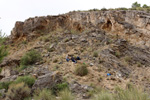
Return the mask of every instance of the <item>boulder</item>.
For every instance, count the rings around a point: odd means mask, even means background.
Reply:
[[[51,89],[52,88],[57,84],[62,82],[62,77],[60,73],[56,71],[57,72],[52,72],[42,76],[38,77],[38,78],[35,82],[32,88],[34,90],[38,88],[40,89],[47,88]]]

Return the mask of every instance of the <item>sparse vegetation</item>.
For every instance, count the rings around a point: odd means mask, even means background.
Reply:
[[[132,59],[133,58],[129,56],[125,56],[124,59],[128,64]]]
[[[66,89],[62,91],[61,91],[59,95],[60,96],[60,100],[74,100],[75,99],[71,92],[67,89]]]
[[[18,77],[15,81],[14,83],[17,84],[23,82],[30,87],[32,87],[33,83],[34,85],[35,79],[35,78],[31,76],[20,76],[22,77]]]
[[[25,69],[29,67],[24,65],[19,65],[21,66],[17,67],[17,70],[20,71],[24,70]]]
[[[65,89],[68,89],[69,87],[67,82],[63,82],[63,83],[56,84],[52,89],[52,93],[55,94],[56,94],[61,91]]]
[[[8,52],[6,48],[6,46],[2,45],[0,47],[0,63],[1,63],[4,57],[7,56]]]
[[[81,65],[77,65],[75,69],[75,74],[80,76],[84,76],[88,74],[88,72],[87,65],[85,64],[79,64]]]
[[[93,54],[93,57],[98,57],[98,52],[96,50]]]
[[[106,8],[102,8],[101,11],[107,11],[107,9]]]
[[[70,31],[71,34],[76,34],[80,33],[78,30],[72,29]]]
[[[23,100],[25,98],[29,97],[31,92],[30,88],[22,82],[22,83],[15,84],[11,84],[6,95],[9,100]]]
[[[117,50],[115,52],[115,56],[118,57],[120,57],[121,56],[121,52]]]
[[[147,93],[143,92],[142,89],[139,89],[130,84],[128,84],[126,89],[121,89],[123,88],[118,87],[114,90],[117,91],[115,93],[111,93],[107,91],[102,91],[96,95],[95,96],[93,100],[150,100],[150,99]]]
[[[114,95],[106,91],[102,91],[98,94],[97,94],[93,100],[115,100],[113,96]],[[120,100],[121,100],[121,99],[120,98]]]
[[[55,99],[50,90],[46,89],[43,89],[42,92],[41,90],[39,94],[35,94],[34,96],[34,100],[55,100]]]
[[[42,60],[41,54],[35,50],[32,50],[28,52],[21,58],[21,65],[22,65],[26,66],[31,65],[38,61]]]
[[[0,89],[4,89],[8,90],[9,86],[9,85],[13,83],[12,81],[7,81],[9,82],[0,82]]]
[[[141,62],[137,62],[136,65],[137,63],[137,67],[142,67],[142,66]]]
[[[8,53],[7,47],[8,46],[4,45],[5,40],[6,42],[6,38],[5,33],[3,36],[1,31],[0,30],[0,64],[6,55],[7,57]]]

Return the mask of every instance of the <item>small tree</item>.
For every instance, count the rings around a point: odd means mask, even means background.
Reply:
[[[141,7],[145,8],[149,8],[150,7],[145,4]]]
[[[141,6],[142,5],[137,2],[136,2],[132,4],[132,8],[136,8],[141,7]]]

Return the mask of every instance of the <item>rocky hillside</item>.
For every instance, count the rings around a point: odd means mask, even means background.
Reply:
[[[136,84],[134,85],[138,86],[142,86],[146,91],[150,91],[150,79],[149,81],[150,72],[150,48],[149,50],[150,43],[150,14],[142,11],[138,11],[130,10],[127,11],[117,10],[114,11],[93,11],[71,12],[66,14],[55,16],[46,16],[31,18],[28,19],[23,22],[16,22],[15,26],[13,29],[9,38],[4,44],[10,46],[8,47],[9,53],[3,60],[0,65],[1,71],[0,82],[3,83],[15,81],[20,77],[29,75],[35,78],[35,82],[30,87],[32,91],[38,88],[42,89],[47,88],[53,89],[57,83],[58,84],[67,83],[69,88],[76,96],[77,100],[82,100],[87,99],[91,100],[91,95],[89,95],[89,91],[93,91],[95,88],[100,87],[107,90],[114,91],[115,86],[119,86],[125,88],[128,83]],[[71,61],[67,62],[66,57],[67,54],[73,55],[74,57],[78,56],[82,59],[74,63]],[[80,66],[85,66],[87,69],[87,73],[84,75],[78,74],[77,69]],[[39,53],[41,58],[32,63],[32,55],[33,59],[40,56],[34,56]],[[5,92],[7,92],[7,89],[0,89],[5,98]],[[28,59],[26,64],[24,61],[25,55],[29,55]],[[8,95],[8,100],[18,100],[16,99],[10,99]],[[79,69],[79,72],[83,70],[84,71],[86,69]],[[33,54],[29,54],[32,50]],[[6,96],[7,98],[8,92]]]

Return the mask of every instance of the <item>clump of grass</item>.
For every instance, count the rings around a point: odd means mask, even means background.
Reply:
[[[116,89],[117,93],[116,100],[150,100],[150,99],[147,93],[144,93],[142,89],[139,89],[130,84],[127,84],[127,89],[123,90],[125,89],[118,88]]]
[[[23,100],[25,98],[30,96],[31,91],[29,87],[22,82],[22,83],[15,84],[11,84],[6,95],[6,97],[10,100]]]
[[[84,76],[88,74],[87,64],[86,66],[86,64],[83,64],[76,66],[75,70],[75,74],[80,76]]]
[[[124,60],[128,63],[133,59],[129,56],[125,56]]]
[[[34,85],[35,79],[35,78],[31,76],[20,76],[22,77],[18,77],[15,81],[14,83],[17,84],[23,82],[30,87],[32,87],[33,83]]]
[[[24,55],[23,56],[21,59],[21,65],[25,65],[26,66],[31,65],[38,61],[42,60],[42,57],[40,53],[35,50],[32,50],[28,52]]]
[[[67,89],[66,89],[62,91],[61,91],[59,95],[60,97],[60,99],[58,100],[75,100],[75,99],[71,92]]]
[[[40,94],[35,94],[34,96],[34,100],[55,100],[55,99],[50,90],[46,89],[43,89],[43,90],[38,93]]]
[[[53,94],[56,94],[61,91],[65,89],[69,89],[68,83],[66,82],[61,83],[57,84],[51,89]]]
[[[95,96],[93,100],[115,100],[113,96],[114,95],[106,91],[101,91],[100,93]],[[121,98],[120,100],[122,100]]]
[[[139,62],[135,63],[137,64],[137,67],[142,67],[142,64]]]
[[[9,82],[0,82],[0,89],[4,89],[8,90],[9,86],[9,85],[13,83],[12,81],[7,81]]]
[[[115,51],[115,55],[116,57],[120,57],[121,55],[120,51],[116,50],[118,51]]]
[[[115,93],[111,93],[103,90],[104,91],[102,91],[96,95],[95,96],[93,99],[94,100],[150,100],[149,95],[147,93],[143,92],[143,90],[133,86],[134,85],[128,84],[127,83],[127,88],[125,89],[121,89],[123,88],[118,87],[115,89]]]
[[[98,57],[98,52],[95,51],[93,54],[93,57]]]
[[[17,71],[21,71],[29,67],[24,65],[23,65],[19,65],[21,66],[17,67]]]

